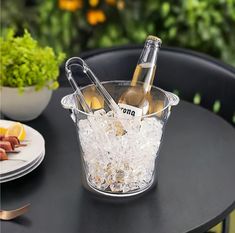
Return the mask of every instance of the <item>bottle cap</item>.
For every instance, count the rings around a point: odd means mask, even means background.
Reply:
[[[158,47],[161,47],[162,41],[161,39],[155,36],[151,35],[148,36],[146,41],[152,40],[150,41],[152,41],[156,44],[157,44]]]

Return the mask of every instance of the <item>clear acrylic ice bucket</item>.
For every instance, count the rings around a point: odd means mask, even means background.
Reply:
[[[153,86],[151,90],[151,98],[150,105],[151,113],[147,115],[140,117],[131,116],[126,118],[118,119],[111,114],[110,110],[92,84],[81,88],[82,92],[85,97],[88,104],[95,109],[104,108],[108,114],[103,114],[102,110],[98,110],[93,114],[85,113],[77,100],[75,93],[63,97],[61,101],[63,108],[68,109],[75,124],[76,130],[78,134],[78,139],[80,150],[80,154],[83,166],[82,165],[81,175],[84,187],[90,191],[108,196],[121,197],[133,196],[142,193],[147,190],[155,184],[157,180],[158,160],[159,150],[162,140],[162,136],[164,128],[171,111],[171,106],[178,104],[179,98],[174,94]],[[130,81],[107,81],[109,82],[101,82],[117,103],[121,96],[130,86]],[[121,123],[124,127],[126,132],[121,134],[117,132]]]

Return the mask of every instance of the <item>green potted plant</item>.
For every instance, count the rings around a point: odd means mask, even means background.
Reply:
[[[59,67],[65,56],[63,53],[55,54],[52,48],[48,47],[41,47],[36,40],[32,38],[29,32],[26,29],[22,37],[14,37],[14,31],[10,29],[5,37],[0,37],[0,41],[1,45],[0,50],[1,54],[0,75],[0,84],[1,112],[8,117],[15,120],[25,121],[34,119],[40,115],[49,102],[52,94],[52,90],[56,89],[59,85],[57,80],[59,73]]]

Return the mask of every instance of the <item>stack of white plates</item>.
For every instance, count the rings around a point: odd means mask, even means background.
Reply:
[[[45,154],[45,143],[44,139],[40,133],[32,128],[24,124],[24,126],[26,133],[26,139],[21,143],[27,144],[27,146],[23,147],[16,148],[15,150],[20,151],[19,153],[8,153],[9,160],[0,161],[0,183],[1,183],[16,179],[25,175],[29,173],[35,169],[43,161]],[[12,121],[0,120],[0,126],[6,128],[14,122]]]

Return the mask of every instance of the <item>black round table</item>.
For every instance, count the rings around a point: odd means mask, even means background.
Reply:
[[[235,131],[233,127],[216,115],[198,106],[182,101],[173,110],[167,125],[160,154],[159,165],[159,177],[157,186],[140,197],[122,201],[116,200],[109,201],[97,198],[82,188],[80,176],[80,160],[75,128],[68,112],[61,107],[60,101],[63,96],[71,92],[71,88],[61,88],[54,92],[52,100],[43,114],[37,119],[27,123],[41,133],[46,141],[46,155],[44,161],[36,170],[21,178],[1,185],[2,203],[1,209],[8,209],[15,208],[27,203],[31,203],[30,211],[23,216],[13,221],[1,222],[2,232],[59,233],[102,233],[170,233],[193,232],[204,232],[225,218],[233,209],[235,205],[235,187],[234,183],[235,177]]]

